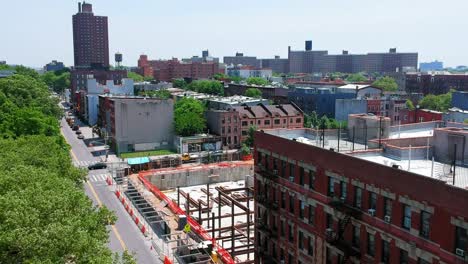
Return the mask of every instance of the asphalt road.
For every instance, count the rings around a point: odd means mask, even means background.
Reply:
[[[162,263],[157,256],[154,250],[152,250],[150,241],[144,237],[116,197],[110,187],[107,186],[105,179],[109,173],[106,169],[90,171],[88,175],[87,180],[84,185],[85,192],[95,205],[99,206],[104,205],[110,210],[114,211],[118,219],[114,226],[108,226],[109,234],[109,248],[114,252],[122,252],[126,249],[130,252],[134,253],[138,263]],[[77,139],[77,136],[68,125],[64,119],[61,120],[61,130],[66,140],[72,149],[71,154],[75,164],[85,167],[89,164],[100,161],[100,159],[93,156],[85,145],[82,140]]]

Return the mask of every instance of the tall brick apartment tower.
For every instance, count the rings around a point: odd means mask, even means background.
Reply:
[[[108,31],[108,18],[105,16],[95,16],[93,13],[91,4],[84,2],[78,4],[78,13],[73,16],[73,33],[74,55],[74,62],[75,68],[84,68],[109,67],[109,54]]]

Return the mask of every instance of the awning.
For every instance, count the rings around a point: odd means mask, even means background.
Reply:
[[[128,158],[127,161],[128,165],[135,165],[147,163],[150,161],[149,158],[150,157],[139,157],[137,158]]]

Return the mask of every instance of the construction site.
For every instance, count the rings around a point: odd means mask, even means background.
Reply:
[[[187,164],[172,168],[163,168],[143,171],[126,176],[117,173],[107,182],[114,187],[116,195],[141,231],[152,243],[154,249],[164,263],[254,263],[254,234],[253,161],[234,161],[205,165],[195,164]]]

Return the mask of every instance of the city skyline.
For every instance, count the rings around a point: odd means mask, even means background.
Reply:
[[[123,65],[134,66],[140,54],[146,54],[153,58],[189,57],[193,55],[201,55],[202,50],[208,49],[213,56],[220,57],[233,55],[237,52],[261,58],[270,58],[277,54],[286,59],[288,45],[294,50],[303,49],[303,40],[313,39],[315,50],[328,50],[330,54],[340,54],[342,49],[354,54],[373,52],[384,52],[395,46],[400,52],[419,52],[419,62],[439,60],[450,66],[464,65],[468,63],[468,55],[463,52],[463,39],[453,42],[453,35],[467,26],[468,22],[464,21],[462,12],[468,4],[461,1],[451,1],[454,5],[436,5],[436,1],[424,1],[424,13],[418,3],[408,3],[401,0],[382,2],[378,7],[364,8],[374,2],[367,0],[359,0],[352,3],[341,3],[337,9],[337,1],[319,2],[311,4],[307,1],[254,3],[244,1],[219,4],[209,0],[203,5],[194,1],[187,1],[182,9],[181,4],[158,1],[144,1],[138,5],[127,3],[102,1],[90,1],[96,15],[109,16],[109,50],[111,58],[115,52],[120,51],[124,57]],[[0,44],[0,59],[12,64],[22,64],[35,67],[41,67],[54,58],[68,65],[73,65],[72,32],[72,23],[70,16],[76,13],[78,1],[68,2],[49,0],[38,2],[29,1],[9,2],[4,4],[5,10],[10,10],[5,16],[6,21],[15,21],[15,27],[2,27],[0,33],[9,39]],[[372,32],[379,32],[382,34],[374,38]],[[32,8],[23,9],[26,3]],[[362,37],[356,37],[363,33]]]

